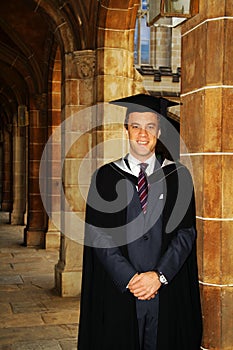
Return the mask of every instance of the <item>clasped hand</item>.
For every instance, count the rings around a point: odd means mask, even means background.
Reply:
[[[158,292],[159,288],[161,287],[161,283],[158,278],[157,273],[153,271],[149,271],[147,272],[141,273],[139,274],[135,274],[128,284],[128,287],[130,291],[134,296],[140,300],[149,300],[155,297],[155,296]]]

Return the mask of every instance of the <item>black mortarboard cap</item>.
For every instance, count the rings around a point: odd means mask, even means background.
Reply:
[[[133,112],[138,112],[153,111],[162,115],[167,118],[167,108],[178,104],[179,103],[175,102],[169,100],[162,97],[158,97],[158,98],[151,95],[145,94],[136,94],[138,95],[134,95],[119,99],[112,101],[108,103],[128,108],[127,109],[127,114]]]

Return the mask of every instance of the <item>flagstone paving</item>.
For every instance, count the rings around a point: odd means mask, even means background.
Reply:
[[[0,212],[0,350],[77,350],[77,337],[79,313],[79,298],[61,298],[56,292],[54,288],[54,267],[58,260],[58,252],[54,250],[47,250],[23,247],[23,226],[12,226],[7,223],[9,217],[7,213]]]

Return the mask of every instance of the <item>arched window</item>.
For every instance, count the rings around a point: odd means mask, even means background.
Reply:
[[[141,6],[138,12],[138,15],[136,23],[134,41],[134,62],[136,66],[147,65],[151,64],[150,63],[150,27],[147,26],[147,20],[146,16],[147,6],[147,0],[141,0]]]

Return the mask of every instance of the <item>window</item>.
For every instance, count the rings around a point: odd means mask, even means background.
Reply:
[[[146,21],[147,1],[145,0],[141,0],[141,7],[139,11],[138,16],[136,23],[134,41],[134,61],[135,65],[149,65],[150,63],[150,27],[148,27]]]
[[[147,0],[142,0],[141,2],[141,6],[142,10],[147,10]]]

